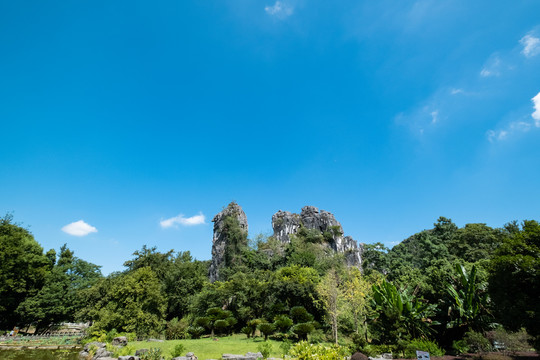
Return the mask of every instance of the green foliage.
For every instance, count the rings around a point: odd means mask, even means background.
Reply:
[[[292,329],[293,333],[297,335],[299,340],[306,340],[307,342],[308,336],[308,335],[314,331],[315,327],[313,323],[311,322],[307,322],[305,323],[299,323],[295,325]]]
[[[111,347],[111,351],[110,349],[109,351],[113,352],[113,357],[118,358],[116,357],[123,356],[131,355],[135,354],[135,348],[131,345],[127,345],[123,347]],[[108,347],[107,347],[108,349],[110,348]]]
[[[416,358],[416,351],[424,351],[429,353],[431,357],[440,357],[445,354],[443,350],[434,342],[429,340],[423,339],[414,339],[407,344],[404,352],[405,358]]]
[[[286,333],[290,329],[293,324],[293,322],[291,318],[290,318],[286,315],[279,315],[274,318],[274,324],[276,328],[279,332]]]
[[[491,262],[489,284],[489,291],[495,306],[495,315],[506,328],[512,331],[516,331],[523,327],[535,338],[536,349],[540,348],[540,300],[540,281],[538,277],[540,272],[540,224],[535,221],[524,221],[521,228],[515,223],[508,224],[502,245],[498,248]]]
[[[485,329],[490,319],[490,317],[487,309],[488,305],[488,294],[484,290],[484,284],[477,282],[477,269],[474,264],[469,274],[462,265],[457,264],[455,269],[457,276],[457,280],[454,285],[448,284],[447,289],[448,293],[452,300],[449,310],[451,316],[451,320],[446,327],[461,327],[465,329],[481,330]]]
[[[376,311],[376,326],[381,331],[379,341],[383,343],[395,343],[396,340],[429,336],[432,332],[431,325],[435,324],[428,319],[433,313],[435,306],[423,302],[416,298],[407,290],[398,290],[395,285],[384,280],[382,283],[373,285],[373,305]]]
[[[269,335],[273,334],[275,330],[275,325],[271,323],[262,323],[258,325],[258,327],[259,331],[264,335],[265,341],[267,340]]]
[[[171,355],[173,358],[182,356],[185,352],[185,346],[182,344],[180,343],[176,345],[175,346],[171,351]]]
[[[127,332],[135,332],[139,336],[147,335],[161,330],[165,307],[165,301],[157,277],[149,267],[145,267],[126,274],[114,274],[102,280],[86,292],[89,302],[82,316],[94,320],[94,329],[100,329],[109,330],[116,329]]]
[[[253,328],[249,326],[245,326],[241,328],[241,333],[245,334],[248,337],[246,338],[250,338],[251,335],[253,331]]]
[[[492,349],[492,345],[489,340],[489,339],[485,337],[483,333],[474,331],[470,331],[465,334],[463,339],[466,345],[471,352],[477,353],[491,351]]]
[[[523,329],[516,332],[507,332],[504,328],[500,327],[492,331],[489,331],[486,335],[487,337],[494,346],[495,350],[503,350],[506,352],[512,352],[510,353],[530,351],[531,347],[529,343],[532,337]]]
[[[295,345],[290,349],[289,353],[293,359],[302,360],[309,360],[313,359],[324,360],[341,360],[348,355],[347,349],[339,346],[335,345],[329,347],[321,344],[310,344],[305,341],[301,341]]]
[[[143,360],[162,360],[163,351],[159,348],[152,348],[147,352],[146,352],[140,356],[140,359]]]
[[[302,323],[309,322],[313,321],[314,318],[312,314],[308,313],[308,311],[302,306],[295,306],[291,308],[290,313],[291,317],[295,323]]]
[[[6,214],[0,221],[0,300],[0,328],[12,329],[13,325],[20,322],[20,314],[15,311],[19,305],[26,299],[36,295],[44,284],[48,272],[53,266],[51,259],[44,255],[42,247],[35,241],[33,235],[26,229],[12,222],[12,215]]]
[[[455,354],[457,355],[461,355],[469,352],[469,347],[466,341],[462,339],[460,340],[454,340],[452,344],[452,348]]]
[[[167,340],[185,339],[187,336],[187,331],[189,324],[186,318],[179,319],[175,317],[168,322],[165,330],[165,335]]]
[[[203,327],[199,326],[189,326],[187,330],[188,333],[192,339],[197,339],[201,337],[205,330]]]
[[[272,344],[268,342],[264,342],[264,343],[258,345],[258,346],[257,350],[262,354],[263,358],[263,359],[267,359],[270,355],[273,349],[273,348]]]

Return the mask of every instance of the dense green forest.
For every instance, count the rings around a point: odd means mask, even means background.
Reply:
[[[208,279],[209,261],[194,260],[189,252],[162,252],[145,246],[124,263],[125,270],[104,277],[97,266],[79,258],[66,246],[45,252],[29,231],[15,223],[9,214],[0,219],[0,330],[33,326],[40,332],[65,321],[91,321],[91,332],[117,331],[134,333],[139,337],[162,336],[168,339],[197,338],[207,334],[218,336],[240,333],[291,340],[330,341],[350,344],[361,351],[375,345],[403,351],[413,341],[430,341],[449,351],[459,352],[474,342],[468,341],[476,336],[487,337],[494,332],[527,332],[531,343],[539,349],[540,329],[539,309],[540,225],[535,221],[512,222],[498,229],[481,224],[468,224],[460,229],[448,218],[439,218],[433,228],[416,233],[391,249],[379,243],[364,245],[362,269],[346,267],[341,256],[323,246],[324,235],[301,229],[286,246],[271,237],[257,236],[250,240],[231,217],[226,230],[235,242],[226,248],[226,263],[219,281],[210,283]]]

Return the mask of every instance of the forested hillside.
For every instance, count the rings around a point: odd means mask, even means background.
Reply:
[[[364,245],[361,267],[346,266],[345,255],[333,251],[323,243],[326,235],[302,228],[285,244],[273,238],[260,235],[250,237],[231,216],[224,231],[236,242],[226,248],[226,258],[217,281],[209,282],[210,261],[195,261],[188,251],[162,251],[144,246],[124,262],[125,271],[102,276],[98,267],[77,257],[65,245],[56,251],[52,249],[45,252],[29,231],[15,223],[10,215],[0,221],[0,330],[33,325],[39,332],[64,321],[92,321],[92,332],[106,331],[131,332],[140,337],[162,335],[169,339],[196,338],[208,334],[215,336],[241,332],[249,337],[256,333],[281,339],[346,342],[366,351],[371,346],[392,346],[402,350],[413,341],[422,339],[456,351],[472,336],[496,331],[515,332],[524,328],[538,346],[539,336],[539,310],[540,226],[537,221],[510,222],[503,227],[494,229],[484,224],[468,224],[460,228],[446,218],[440,217],[432,228],[416,233],[389,250],[381,243]]]

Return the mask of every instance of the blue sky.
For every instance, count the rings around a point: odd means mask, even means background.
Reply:
[[[0,1],[0,213],[13,212],[15,220],[27,226],[46,250],[66,243],[81,258],[103,266],[104,273],[122,269],[122,263],[144,244],[163,250],[190,251],[199,260],[211,258],[212,217],[234,199],[247,213],[251,235],[271,233],[271,215],[280,209],[296,212],[308,204],[333,212],[348,234],[360,242],[394,244],[431,225],[440,216],[450,217],[460,226],[475,221],[498,227],[511,220],[539,219],[540,137],[540,7],[539,1],[451,1],[443,0],[389,1],[226,0],[214,1]]]

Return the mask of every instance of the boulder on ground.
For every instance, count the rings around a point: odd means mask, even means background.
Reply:
[[[128,343],[127,337],[123,336],[119,336],[121,337],[115,337],[112,341],[112,345],[115,346],[120,346],[122,347],[127,345]]]
[[[365,355],[359,352],[355,352],[351,357],[351,360],[369,360],[368,356]]]
[[[149,349],[142,348],[144,349],[140,349],[136,351],[135,356],[140,356],[150,351],[149,350]]]

